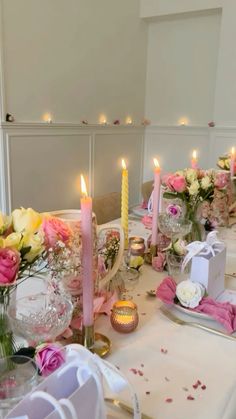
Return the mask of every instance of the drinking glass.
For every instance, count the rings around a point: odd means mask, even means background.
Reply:
[[[30,392],[37,385],[38,379],[38,373],[36,365],[34,361],[30,358],[25,356],[19,355],[13,355],[13,356],[2,358],[0,358],[0,419],[3,419],[14,406]]]
[[[166,252],[166,260],[167,264],[168,274],[174,278],[177,283],[178,283],[184,280],[188,279],[188,277],[190,272],[191,262],[189,262],[186,266],[182,272],[182,266],[185,256],[178,255],[168,252]]]

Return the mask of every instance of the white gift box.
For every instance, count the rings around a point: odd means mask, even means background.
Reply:
[[[190,279],[191,281],[201,283],[205,288],[208,295],[214,299],[218,297],[224,290],[224,280],[226,260],[226,249],[224,248],[219,252],[214,255],[210,254],[201,256],[201,254],[193,257],[192,260]]]
[[[226,261],[226,249],[224,243],[217,239],[217,232],[215,231],[209,233],[205,242],[196,241],[191,243],[186,247],[188,251],[187,255],[186,255],[181,269],[184,270],[185,266],[191,261],[191,265],[190,280],[201,284],[205,287],[206,291],[211,298],[216,299],[224,290],[224,280]]]

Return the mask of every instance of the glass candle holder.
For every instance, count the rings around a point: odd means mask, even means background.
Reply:
[[[129,260],[129,268],[133,268],[138,270],[143,264],[144,263],[145,245],[144,239],[141,237],[131,237],[129,240],[129,250],[128,254]]]
[[[121,333],[129,333],[135,330],[138,324],[139,319],[137,310],[137,306],[134,302],[125,300],[125,301],[121,300],[123,301],[117,301],[113,306],[111,315],[110,319],[112,327],[117,331]]]

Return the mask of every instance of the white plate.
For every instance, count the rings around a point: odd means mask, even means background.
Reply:
[[[148,211],[147,209],[143,209],[141,206],[137,206],[133,208],[132,209],[132,213],[140,217],[142,217],[146,215],[148,215]]]
[[[183,307],[178,304],[174,304],[174,308],[179,311],[192,317],[199,318],[206,320],[215,320],[212,317],[204,313],[199,313]]]

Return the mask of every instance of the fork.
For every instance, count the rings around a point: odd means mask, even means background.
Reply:
[[[203,330],[217,335],[232,340],[236,341],[236,337],[222,332],[216,329],[194,322],[188,322],[183,320],[178,317],[177,317],[171,312],[162,306],[160,309],[161,312],[170,320],[180,325],[193,327],[198,328]]]

